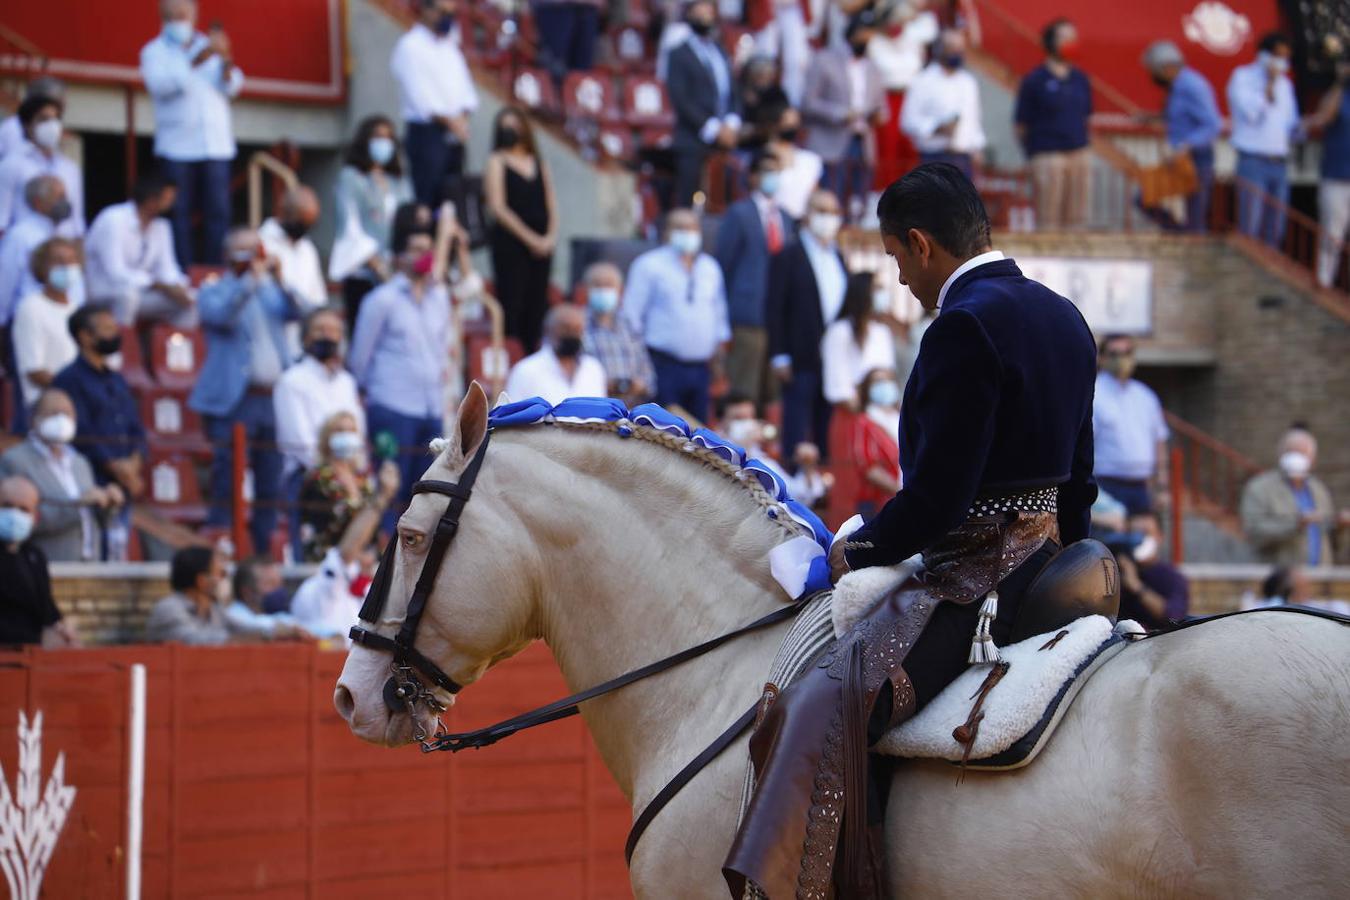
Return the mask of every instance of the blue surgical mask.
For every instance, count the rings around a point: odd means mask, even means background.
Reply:
[[[607,314],[616,309],[619,303],[619,293],[617,289],[606,287],[593,287],[588,290],[588,305],[591,310],[600,314]]]
[[[673,230],[669,236],[669,242],[680,254],[688,256],[694,256],[700,251],[702,242],[701,232],[686,230]]]
[[[174,20],[165,23],[163,30],[164,35],[172,42],[185,47],[194,37],[194,24],[188,20]]]
[[[874,382],[869,388],[869,400],[872,405],[884,407],[897,407],[900,400],[900,391],[897,383],[889,380]]]
[[[381,166],[387,165],[393,159],[395,152],[395,144],[392,138],[385,137],[372,137],[368,143],[368,152],[372,161]]]
[[[331,434],[329,438],[329,448],[333,458],[341,460],[348,460],[357,456],[364,448],[365,443],[361,435],[355,432],[348,432],[344,431]]]
[[[48,272],[47,283],[53,290],[63,293],[69,293],[73,290],[77,290],[82,284],[82,271],[79,265],[72,264],[54,267]]]
[[[8,507],[0,509],[0,542],[9,543],[22,543],[28,539],[31,534],[34,523],[33,516],[25,511],[17,508]]]
[[[766,172],[760,176],[760,183],[759,190],[765,197],[772,197],[778,192],[781,182],[781,175],[777,172]]]

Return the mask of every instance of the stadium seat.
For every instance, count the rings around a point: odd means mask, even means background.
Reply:
[[[633,157],[634,143],[632,133],[626,129],[613,127],[601,128],[596,141],[597,148],[603,157],[619,161],[628,161]]]
[[[178,451],[152,451],[149,457],[147,469],[149,474],[147,495],[144,499],[168,518],[182,523],[199,524],[206,519],[207,507],[202,498],[195,463],[189,455]]]
[[[225,273],[225,267],[217,265],[193,264],[188,267],[186,273],[193,288],[198,288],[204,283],[216,280]]]
[[[654,55],[650,51],[646,35],[643,29],[630,23],[613,29],[605,36],[606,68],[617,74],[644,72],[650,73],[654,66]]]
[[[537,115],[556,117],[560,109],[557,95],[551,78],[546,70],[539,68],[525,68],[517,72],[510,84],[510,92],[513,99],[521,106]]]
[[[569,120],[577,118],[606,123],[622,122],[622,115],[615,102],[613,86],[608,76],[601,73],[586,71],[575,71],[568,74],[562,87],[562,104],[563,112]]]
[[[185,392],[158,387],[142,389],[139,393],[140,412],[147,431],[147,440],[152,450],[179,451],[197,457],[210,457],[211,445],[204,435],[200,416],[187,405]]]
[[[672,129],[674,124],[674,115],[663,83],[652,76],[635,76],[627,79],[624,88],[623,112],[625,121],[633,127],[641,129]]]
[[[140,389],[153,386],[155,382],[145,364],[139,334],[135,328],[125,327],[121,329],[122,339],[120,354],[121,360],[119,371],[132,389]]]
[[[150,365],[156,381],[160,387],[183,391],[189,390],[195,383],[205,358],[205,343],[201,330],[180,328],[164,323],[152,327],[150,341]]]

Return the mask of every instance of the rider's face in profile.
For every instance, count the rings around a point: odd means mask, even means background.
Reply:
[[[887,254],[895,259],[898,265],[901,284],[907,285],[926,311],[936,309],[941,283],[933,284],[930,275],[932,258],[930,241],[924,233],[911,228],[908,243],[895,235],[883,232],[882,241]]]

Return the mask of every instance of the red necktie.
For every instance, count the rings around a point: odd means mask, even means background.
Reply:
[[[770,254],[775,255],[781,250],[783,241],[782,237],[780,221],[776,208],[770,207],[766,231],[767,248]]]

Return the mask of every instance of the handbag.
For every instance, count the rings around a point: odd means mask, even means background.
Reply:
[[[1169,198],[1189,196],[1199,190],[1199,179],[1192,158],[1188,152],[1181,152],[1159,165],[1150,167],[1141,167],[1138,171],[1136,177],[1140,187],[1142,206],[1147,209],[1156,207]]]

